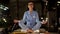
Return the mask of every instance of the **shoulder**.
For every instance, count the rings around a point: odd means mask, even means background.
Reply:
[[[25,11],[24,14],[27,14],[28,12],[29,11]]]
[[[33,12],[36,14],[38,14],[38,12],[36,11]]]

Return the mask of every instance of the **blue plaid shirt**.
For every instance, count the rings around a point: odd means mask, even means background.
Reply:
[[[36,11],[32,11],[31,15],[30,12],[31,11],[26,11],[24,14],[23,18],[23,22],[27,22],[27,24],[26,24],[28,28],[33,28],[36,24],[37,23],[41,23],[41,21],[39,21],[38,13]]]

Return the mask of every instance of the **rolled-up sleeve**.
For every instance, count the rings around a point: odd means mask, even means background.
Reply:
[[[23,19],[18,22],[20,23],[25,23],[26,19],[26,11],[23,16]]]
[[[28,13],[25,12],[22,20],[23,20],[24,23],[26,20],[26,14]]]
[[[39,21],[39,17],[37,11],[36,14],[36,23],[41,23],[41,21]]]

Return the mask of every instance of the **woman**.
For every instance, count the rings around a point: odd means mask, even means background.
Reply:
[[[25,12],[22,20],[14,20],[15,24],[16,23],[18,22],[19,26],[24,30],[27,32],[34,32],[35,30],[39,30],[41,26],[41,24],[46,24],[48,22],[46,21],[41,21],[43,22],[39,21],[39,19],[37,11],[35,11],[33,10],[34,6],[34,3],[33,2],[29,2],[28,4],[28,8],[29,10]],[[26,25],[24,24],[26,21],[27,24]]]

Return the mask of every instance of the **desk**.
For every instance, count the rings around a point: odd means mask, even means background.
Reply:
[[[17,31],[16,29],[13,33],[12,31],[12,34],[27,34],[26,32],[21,32],[21,30],[19,29]],[[46,31],[44,33],[42,32],[43,33],[39,32],[41,33],[37,32],[33,32],[32,34],[47,34]],[[28,34],[31,34],[29,32]]]
[[[22,32],[13,32],[13,34],[26,34],[28,33]]]

